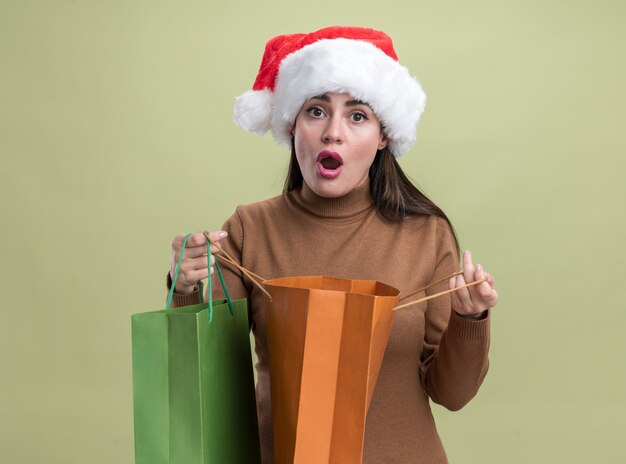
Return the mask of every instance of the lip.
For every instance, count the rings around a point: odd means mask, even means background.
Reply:
[[[319,153],[317,157],[317,168],[318,172],[321,176],[325,178],[330,179],[336,178],[340,174],[342,170],[343,162],[342,157],[336,152],[325,150]],[[323,166],[321,162],[323,159],[331,157],[336,160],[341,164],[335,169],[328,169]]]

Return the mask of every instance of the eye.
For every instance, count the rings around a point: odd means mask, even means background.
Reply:
[[[309,115],[315,118],[320,118],[324,116],[324,110],[317,106],[312,106],[306,110]]]
[[[351,118],[353,122],[361,122],[367,120],[368,118],[366,114],[362,112],[359,111],[351,113],[350,118]]]

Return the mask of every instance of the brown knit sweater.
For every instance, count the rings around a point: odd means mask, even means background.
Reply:
[[[298,275],[327,275],[355,279],[374,279],[396,287],[405,295],[460,268],[449,225],[437,217],[411,217],[400,223],[389,223],[375,210],[367,183],[341,198],[329,199],[318,196],[305,185],[302,190],[238,208],[223,226],[230,236],[221,243],[245,267],[267,279]],[[367,464],[447,463],[447,459],[435,427],[428,398],[452,410],[461,409],[476,393],[488,369],[489,317],[479,321],[464,320],[451,310],[450,297],[446,296],[399,310],[394,315],[393,327],[367,418],[363,462]],[[257,397],[263,464],[273,463],[270,395],[265,318],[262,310],[263,294],[231,267],[223,264],[222,268],[231,298],[248,298],[256,344],[258,381]],[[198,292],[186,297],[176,296],[174,305],[197,303]],[[447,282],[427,291],[433,293],[447,288]],[[217,281],[216,298],[222,295]]]

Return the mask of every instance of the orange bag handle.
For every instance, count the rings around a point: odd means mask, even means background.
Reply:
[[[394,307],[394,311],[403,308],[426,301],[436,298],[443,295],[447,294],[466,288],[486,282],[488,280],[485,278],[480,280],[469,283],[462,286],[451,289],[444,291],[407,303]],[[448,276],[431,283],[426,286],[419,289],[402,298],[403,299],[410,297],[449,279],[456,276],[463,274],[463,271],[458,271]]]
[[[266,279],[248,270],[239,264],[216,242],[211,239],[208,231],[202,231],[209,242],[217,248],[223,254],[218,254],[213,256],[232,265],[241,271],[245,275],[268,297],[270,302],[272,301],[272,295],[261,285]],[[488,279],[481,279],[456,288],[444,291],[407,303],[395,307],[393,311],[403,308],[439,297],[443,295],[486,282]],[[453,277],[463,273],[461,270],[448,276],[431,283],[426,286],[419,289],[402,298],[405,299],[421,292]]]

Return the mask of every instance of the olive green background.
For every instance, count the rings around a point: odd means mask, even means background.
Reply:
[[[477,398],[459,413],[433,407],[451,463],[625,462],[626,411],[623,337],[626,309],[623,298],[625,217],[626,3],[619,1],[346,1],[211,2],[207,1],[52,1],[0,0],[0,179],[1,281],[0,358],[0,461],[4,463],[133,463],[130,314],[162,307],[171,240],[177,233],[219,227],[238,205],[274,196],[281,188],[288,153],[270,137],[244,133],[231,123],[233,99],[252,86],[266,39],[280,33],[310,31],[333,24],[370,26],[389,32],[402,62],[419,78],[429,98],[415,146],[400,161],[408,173],[452,217],[463,245],[495,276],[502,301],[493,312],[491,370]]]

